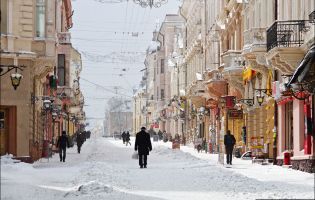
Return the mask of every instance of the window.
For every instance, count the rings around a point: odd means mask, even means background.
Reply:
[[[59,84],[57,85],[61,86],[65,86],[65,54],[58,54],[58,80]]]
[[[157,87],[157,101],[159,98],[159,87]]]
[[[164,97],[164,89],[161,89],[161,98],[163,101]]]
[[[0,129],[4,129],[5,127],[5,112],[4,111],[0,111]]]
[[[0,33],[5,34],[7,34],[7,0],[0,0],[1,5],[0,3],[0,5],[1,19],[0,24],[1,22]]]
[[[161,59],[161,74],[165,73],[164,72],[164,59]]]
[[[36,0],[36,37],[40,37],[41,38],[45,37],[45,0]]]

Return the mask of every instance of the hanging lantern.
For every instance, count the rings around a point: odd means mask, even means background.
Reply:
[[[259,105],[260,107],[264,101],[264,96],[262,95],[257,95],[257,97],[256,95],[257,101]]]
[[[14,87],[15,91],[16,89],[20,84],[20,82],[23,77],[22,75],[16,72],[16,73],[11,74],[11,80],[12,86]]]
[[[49,110],[51,105],[51,101],[47,99],[43,101],[43,105],[45,110]]]

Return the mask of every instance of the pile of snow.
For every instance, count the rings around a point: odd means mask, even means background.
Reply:
[[[13,159],[13,155],[11,154],[7,154],[3,156],[1,156],[1,166],[4,165],[9,165],[21,162],[18,160]]]
[[[83,184],[78,187],[78,192],[82,193],[83,194],[87,194],[91,192],[96,193],[103,193],[103,192],[107,193],[111,193],[113,191],[113,187],[109,185],[105,185],[102,183],[98,181],[90,181],[90,182]]]

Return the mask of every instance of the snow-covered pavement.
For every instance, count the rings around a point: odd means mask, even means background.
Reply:
[[[224,199],[278,199],[282,198],[293,199],[314,199],[314,174],[306,173],[277,166],[253,164],[249,161],[234,159],[232,168],[225,168],[217,163],[217,155],[198,153],[190,147],[181,147],[181,150],[170,150],[170,143],[153,143],[153,150],[148,158],[148,169],[140,169],[137,160],[130,159],[133,152],[133,146],[123,146],[122,141],[106,138],[91,138],[84,143],[81,154],[76,154],[76,148],[67,149],[66,163],[59,162],[57,153],[51,160],[43,159],[33,164],[13,163],[10,158],[1,157],[1,199],[13,200],[60,199],[74,199],[79,200],[83,199],[136,200],[195,200],[211,199],[215,200]]]

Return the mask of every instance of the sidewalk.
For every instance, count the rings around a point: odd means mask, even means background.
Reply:
[[[232,171],[235,173],[241,174],[247,177],[255,179],[261,181],[266,181],[271,182],[269,181],[280,182],[278,181],[289,183],[304,185],[314,186],[314,178],[315,180],[314,174],[312,174],[292,169],[270,164],[266,165],[256,164],[252,164],[252,160],[241,160],[243,159],[233,157],[233,164],[231,168],[227,168],[218,162],[218,154],[213,154],[202,152],[198,153],[198,151],[192,147],[185,145],[187,146],[180,146],[180,151],[191,154],[191,155],[200,159],[208,161],[210,165],[215,165],[222,168],[226,170]],[[158,142],[153,142],[154,146],[159,145],[164,146],[171,149],[173,144],[170,142],[165,142],[160,141]]]

